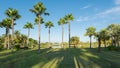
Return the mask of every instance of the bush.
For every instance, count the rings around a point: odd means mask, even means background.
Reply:
[[[24,46],[24,49],[28,49],[27,45],[25,48]]]
[[[107,50],[114,51],[118,51],[118,48],[115,46],[112,45],[107,47],[109,49]]]
[[[0,45],[0,50],[2,50],[3,46],[4,45]]]
[[[19,50],[20,49],[20,45],[15,45],[14,49]]]

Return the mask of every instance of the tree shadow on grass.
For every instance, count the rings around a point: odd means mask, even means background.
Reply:
[[[1,66],[0,68],[110,68],[114,67],[110,64],[113,64],[107,59],[111,59],[111,57],[108,57],[112,55],[107,53],[102,52],[104,53],[99,53],[95,50],[97,49],[88,49],[90,48],[86,49],[72,48],[71,48],[69,52],[68,49],[53,49],[47,48],[49,49],[41,49],[41,52],[39,53],[38,54],[37,50],[25,50],[16,52],[12,54],[7,54],[6,56],[4,55],[0,57],[0,66]],[[120,67],[115,67],[118,68]],[[109,56],[106,56],[107,55]]]

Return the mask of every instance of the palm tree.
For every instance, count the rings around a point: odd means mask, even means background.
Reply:
[[[70,47],[70,30],[71,32],[70,27],[70,21],[73,21],[74,19],[73,15],[71,14],[67,14],[69,15],[65,15],[65,17],[64,17],[66,22],[68,23],[68,27],[69,35],[69,49]]]
[[[74,36],[70,38],[70,42],[73,46],[74,44],[74,48],[78,45],[80,40],[79,41],[79,37],[75,36]]]
[[[119,47],[119,43],[120,31],[120,25],[118,24],[112,24],[107,27],[107,28],[111,36],[112,40],[112,45],[116,46],[117,44]]]
[[[101,37],[102,39],[101,35],[102,36],[100,32],[97,32],[94,34],[97,39],[98,43],[98,52],[102,51],[101,50]]]
[[[14,42],[13,44],[14,40],[14,21],[15,21],[21,17],[21,14],[20,16],[17,10],[12,8],[8,8],[5,13],[11,20],[12,22],[12,48],[11,48],[13,52],[13,50]]]
[[[66,23],[64,18],[60,18],[59,22],[58,20],[58,25],[62,25],[62,46],[63,48],[63,44],[64,38],[63,40],[64,36],[64,24],[68,24]]]
[[[104,46],[106,49],[106,41],[109,40],[109,34],[107,30],[105,29],[102,29],[100,32],[102,42],[103,40]]]
[[[4,46],[6,49],[6,42],[8,46],[7,47],[8,50],[10,48],[9,43],[9,35],[12,22],[11,19],[7,18],[6,18],[2,20],[1,25],[6,28],[6,35],[5,42],[5,46]]]
[[[49,40],[49,47],[51,47],[50,42],[50,28],[55,26],[53,24],[51,21],[49,21],[45,23],[45,27],[48,28]]]
[[[45,12],[46,10],[45,5],[44,7],[43,3],[39,2],[37,4],[33,6],[35,8],[29,10],[36,15],[37,22],[38,26],[38,41],[39,39],[38,47],[38,51],[40,51],[40,30],[41,18],[42,18],[41,15],[46,14],[44,15],[48,15],[50,14]]]
[[[22,47],[26,47],[25,46],[27,42],[27,36],[23,34],[21,34],[21,41],[24,42],[20,44],[22,44]]]
[[[91,47],[92,42],[91,44],[92,40],[93,39],[91,39],[94,34],[95,34],[96,28],[92,27],[88,27],[86,30],[85,36],[89,36],[90,38],[90,49]]]
[[[28,29],[28,33],[27,42],[27,48],[29,45],[29,41],[30,29],[33,29],[33,27],[32,23],[28,22],[24,25],[24,27],[22,28]]]
[[[15,30],[14,33],[14,39],[15,45],[19,45],[24,41],[22,40],[21,42],[20,38],[21,40],[21,34],[19,30]]]

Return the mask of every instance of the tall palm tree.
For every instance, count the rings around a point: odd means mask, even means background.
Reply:
[[[7,47],[8,50],[10,48],[9,43],[9,35],[12,22],[11,19],[7,18],[6,18],[2,20],[1,25],[6,28],[6,35],[5,42],[5,46],[4,46],[6,49],[6,42],[8,46]]]
[[[39,24],[39,18],[37,16],[34,21],[35,23],[33,24],[38,25],[38,41],[39,39],[38,46],[38,53],[40,50],[40,25],[44,23],[42,16],[40,19],[41,22]]]
[[[69,15],[65,15],[65,17],[64,17],[66,22],[68,23],[68,27],[69,35],[69,49],[70,47],[70,30],[71,32],[70,27],[70,21],[73,21],[74,19],[73,15],[71,14],[67,14]]]
[[[50,14],[45,12],[46,10],[45,5],[44,7],[43,3],[39,2],[33,6],[35,8],[29,10],[36,15],[38,26],[38,41],[39,39],[38,47],[38,51],[40,51],[40,30],[41,18],[42,18],[41,15],[46,14],[44,15],[48,15]]]
[[[91,39],[94,34],[95,34],[96,28],[92,27],[88,27],[86,30],[85,36],[89,36],[90,38],[90,49],[92,46],[92,39]]]
[[[24,27],[22,28],[28,29],[28,33],[27,42],[27,48],[29,45],[29,41],[30,29],[33,29],[33,27],[32,23],[28,22],[24,25]]]
[[[50,28],[55,26],[53,24],[51,21],[49,21],[45,23],[45,27],[48,28],[49,40],[49,47],[51,47],[50,42]]]
[[[17,10],[12,8],[8,8],[5,13],[11,20],[12,22],[12,48],[11,48],[13,52],[14,40],[14,21],[15,21],[21,17],[21,14],[20,16]]]
[[[60,18],[59,22],[58,20],[58,25],[61,25],[62,27],[62,47],[63,47],[64,35],[64,24],[68,24],[66,23],[64,18]]]

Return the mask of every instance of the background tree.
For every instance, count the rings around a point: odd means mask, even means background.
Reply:
[[[46,10],[45,5],[44,7],[43,3],[39,2],[33,6],[35,8],[29,10],[36,15],[36,17],[38,25],[38,38],[39,42],[38,47],[38,51],[40,51],[40,25],[42,21],[41,22],[41,18],[42,20],[41,15],[46,14],[44,15],[48,15],[50,14],[45,12]]]
[[[4,43],[3,45],[4,41],[5,35],[1,35],[3,36],[0,36],[0,50],[2,50],[4,45]]]
[[[110,24],[107,28],[111,37],[112,41],[112,45],[116,46],[117,44],[119,47],[119,42],[120,38],[119,40],[120,34],[120,24]]]
[[[90,38],[90,48],[93,46],[91,45],[92,39],[91,39],[94,34],[95,34],[96,28],[92,27],[88,27],[86,30],[85,36],[89,36]]]
[[[60,18],[59,22],[58,20],[58,25],[61,25],[62,27],[62,47],[63,47],[64,35],[64,24],[68,24],[66,23],[64,18]]]
[[[100,32],[97,32],[94,34],[97,39],[98,43],[98,52],[102,51],[101,50],[101,37],[102,39],[101,35],[102,36]]]
[[[22,42],[22,47],[26,47],[27,41],[27,36],[23,34],[21,34],[21,38],[20,38]]]
[[[16,30],[15,30],[14,34],[14,38],[15,46],[18,45],[16,46],[21,46],[21,45],[23,42],[23,40],[21,40],[21,35],[20,31]]]
[[[104,46],[106,49],[106,41],[109,40],[109,32],[105,29],[102,29],[100,32],[102,42],[103,40]]]
[[[71,14],[67,14],[69,15],[65,15],[65,17],[64,17],[66,22],[68,23],[68,27],[69,35],[69,49],[70,47],[70,30],[71,32],[70,27],[70,21],[73,21],[74,19],[73,15]]]
[[[49,47],[51,47],[50,42],[50,28],[55,26],[53,24],[51,21],[49,21],[45,23],[45,27],[48,28],[48,32],[49,36],[48,35],[49,39]]]
[[[70,44],[74,45],[75,48],[77,44],[78,45],[80,41],[79,38],[80,37],[74,36],[70,38]]]
[[[14,40],[14,21],[15,21],[21,17],[16,9],[10,8],[8,8],[5,13],[11,20],[12,22],[12,48],[11,48],[13,52]]]
[[[27,48],[29,45],[29,39],[30,33],[30,29],[33,29],[33,27],[32,23],[28,22],[24,25],[24,27],[22,28],[28,29],[28,35],[27,39],[28,37],[27,42]]]
[[[31,48],[34,48],[38,43],[36,42],[38,41],[31,38],[29,39],[31,46],[30,44]]]
[[[10,49],[8,48],[10,48],[9,41],[9,35],[12,22],[9,18],[6,18],[2,20],[1,24],[5,29],[6,27],[6,32],[5,37],[6,35],[5,39],[5,41],[4,48]]]

